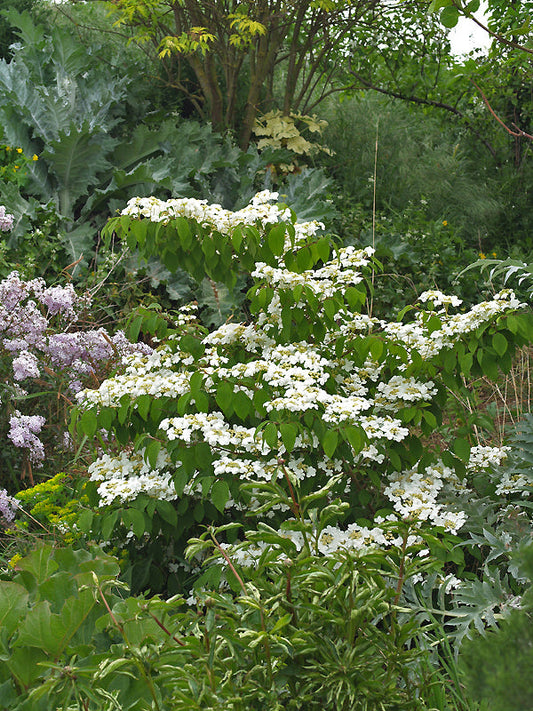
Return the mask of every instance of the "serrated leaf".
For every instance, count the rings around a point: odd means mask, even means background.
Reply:
[[[331,458],[335,452],[338,442],[338,432],[335,430],[327,430],[322,440],[322,446],[327,457]]]
[[[0,581],[0,628],[9,635],[16,629],[19,621],[27,612],[28,608],[29,593],[20,585],[14,582],[8,581]]]
[[[269,230],[267,238],[267,243],[272,253],[276,256],[281,256],[284,251],[286,227],[284,223],[280,223],[275,225]]]
[[[153,469],[156,469],[158,456],[162,446],[162,444],[159,440],[153,439],[147,446],[145,450],[145,458]]]
[[[156,509],[159,515],[172,526],[176,526],[177,522],[177,512],[172,502],[165,500],[159,500],[156,505]]]
[[[233,412],[233,387],[228,381],[222,381],[217,386],[215,397],[216,402],[226,417],[230,417]]]
[[[280,423],[279,430],[283,444],[286,450],[289,455],[293,450],[295,445],[295,441],[298,433],[297,427],[290,423]]]
[[[276,449],[278,446],[278,430],[276,425],[272,421],[266,425],[263,431],[263,439],[271,449]]]
[[[210,498],[212,502],[219,512],[223,512],[226,505],[230,498],[230,493],[228,483],[222,480],[218,480],[213,483],[210,494]]]
[[[232,403],[234,408],[235,412],[242,421],[249,415],[253,408],[253,405],[249,397],[242,391],[238,391],[235,395]]]
[[[148,416],[152,399],[151,395],[143,394],[136,399],[137,410],[144,421],[148,421]]]
[[[456,439],[453,444],[453,450],[457,457],[467,464],[470,458],[471,447],[467,439]]]

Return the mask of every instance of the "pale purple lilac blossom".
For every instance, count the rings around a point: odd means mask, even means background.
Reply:
[[[61,286],[48,287],[39,297],[40,302],[47,307],[49,315],[54,315],[58,313],[76,319],[77,315],[75,307],[78,303],[79,299],[72,285],[68,283],[65,287]]]
[[[14,415],[10,417],[10,429],[8,436],[15,446],[28,449],[29,456],[31,461],[36,464],[40,464],[44,459],[45,455],[44,450],[44,446],[37,436],[40,432],[45,423],[45,418],[38,415],[22,415],[18,410]]]
[[[42,278],[24,281],[15,270],[5,279],[0,282],[0,351],[12,357],[13,378],[16,382],[41,377],[41,369],[49,367],[62,373],[68,380],[70,390],[75,393],[84,387],[84,379],[96,373],[97,369],[114,358],[118,363],[124,356],[137,352],[149,354],[153,350],[145,344],[131,344],[121,331],[110,337],[104,328],[87,331],[67,331],[90,303],[87,297],[77,295],[72,285],[48,287]],[[44,447],[37,436],[45,422],[43,417],[22,415],[18,412],[11,419],[9,437],[16,446],[28,449],[31,461],[39,465],[44,459]]]
[[[4,205],[0,205],[0,231],[8,231],[12,229],[14,220],[14,215],[12,214],[6,213],[6,209]]]
[[[40,375],[38,360],[35,355],[23,349],[13,361],[13,371],[15,380],[19,381],[28,378],[38,378]]]
[[[10,522],[14,520],[16,511],[18,507],[18,502],[13,498],[8,495],[6,489],[0,489],[0,514],[4,519],[5,521]]]

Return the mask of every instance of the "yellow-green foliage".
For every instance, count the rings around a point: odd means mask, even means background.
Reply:
[[[304,127],[301,129],[314,133],[321,134],[327,125],[326,121],[318,119],[316,115],[310,116],[293,113],[284,116],[280,110],[273,110],[257,118],[253,130],[255,136],[263,136],[258,142],[258,148],[270,147],[276,149],[285,148],[297,154],[311,156],[320,151],[330,152],[315,142],[310,141],[303,137],[297,123]]]
[[[162,39],[159,49],[159,57],[163,58],[173,53],[189,55],[194,54],[198,49],[205,56],[209,48],[209,45],[215,41],[215,36],[211,33],[207,31],[207,28],[198,26],[199,27],[191,27],[189,31],[184,32],[179,36],[167,36]]]
[[[77,521],[83,505],[88,503],[87,497],[83,494],[80,498],[73,489],[71,477],[65,473],[58,473],[54,477],[23,491],[17,493],[15,497],[18,501],[21,507],[32,519],[48,528],[57,530],[63,534],[67,543],[82,535],[77,528]],[[26,521],[26,527],[30,524]],[[23,525],[21,521],[18,525]]]

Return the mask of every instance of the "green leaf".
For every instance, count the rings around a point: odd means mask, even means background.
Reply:
[[[326,314],[330,320],[333,320],[337,311],[336,302],[331,298],[326,298],[323,303],[323,307]]]
[[[470,457],[471,448],[469,442],[465,439],[456,439],[453,444],[453,450],[457,457],[466,463],[469,461]]]
[[[82,533],[89,534],[91,530],[94,517],[94,512],[86,508],[78,517],[77,522],[77,526]]]
[[[293,450],[295,445],[295,441],[298,433],[297,427],[290,423],[280,423],[279,429],[284,447],[289,455]]]
[[[105,430],[109,432],[111,429],[112,424],[115,418],[116,413],[115,409],[107,406],[101,408],[98,414],[97,421],[98,419],[98,427]]]
[[[158,456],[162,446],[162,444],[159,440],[153,439],[148,445],[145,450],[145,458],[153,469],[156,469]]]
[[[252,402],[248,396],[242,391],[238,391],[234,397],[233,404],[235,412],[242,421],[249,415],[253,408]]]
[[[180,216],[175,219],[174,222],[178,234],[180,239],[181,245],[185,251],[189,250],[192,244],[193,240],[193,236],[189,222],[186,218]]]
[[[210,445],[206,442],[199,442],[193,447],[194,455],[194,460],[197,468],[201,471],[205,471],[210,469],[212,465],[213,457]]]
[[[144,395],[139,396],[136,401],[137,409],[140,415],[144,421],[148,421],[148,416],[152,399],[150,395],[146,394],[142,394]]]
[[[230,498],[230,493],[228,483],[222,480],[217,480],[219,481],[215,481],[211,489],[210,496],[212,503],[214,504],[218,511],[223,512],[226,504]]]
[[[373,338],[370,340],[369,347],[370,353],[374,361],[379,361],[383,353],[384,349],[384,344],[382,340],[378,338]]]
[[[196,360],[203,355],[205,351],[205,347],[199,338],[197,338],[189,334],[186,334],[181,338],[179,343],[180,349],[191,354]]]
[[[325,263],[329,260],[330,252],[330,243],[328,237],[323,237],[317,242],[316,247],[321,260]]]
[[[446,6],[451,5],[452,1],[453,0],[432,0],[428,10],[431,14],[437,11]]]
[[[465,10],[470,13],[474,13],[478,11],[480,7],[480,0],[470,0],[467,5],[466,4]]]
[[[228,381],[222,381],[217,386],[215,397],[216,402],[226,417],[230,417],[233,413],[233,387]]]
[[[65,632],[65,628],[58,615],[51,612],[49,601],[40,601],[35,604],[31,610],[31,612],[24,617],[18,629],[17,646],[22,647],[35,647],[45,651],[53,657],[57,656],[61,649],[63,636]]]
[[[327,457],[331,458],[335,452],[338,442],[338,432],[335,430],[327,430],[322,440],[322,446]]]
[[[241,245],[243,241],[243,236],[242,231],[240,227],[236,227],[231,234],[231,241],[234,248],[236,252],[239,252]]]
[[[194,394],[194,400],[197,410],[200,412],[208,413],[209,409],[209,397],[205,392],[201,391]]]
[[[428,425],[432,430],[436,429],[436,428],[438,424],[436,416],[430,411],[426,409],[425,408],[422,412],[422,416]]]
[[[20,585],[14,582],[8,581],[0,581],[0,629],[10,635],[17,628],[20,618],[27,613],[28,607],[29,593]]]
[[[97,416],[94,410],[86,410],[82,415],[79,421],[79,427],[82,432],[89,438],[93,437],[96,432],[97,428]]]
[[[507,340],[503,334],[499,333],[495,333],[492,338],[492,345],[494,349],[499,356],[503,356],[507,350],[508,344]]]
[[[258,413],[262,417],[266,417],[266,411],[264,407],[265,403],[271,399],[271,395],[263,389],[259,389],[254,392],[253,398],[253,402],[254,406]]]
[[[344,436],[351,446],[356,454],[360,452],[364,445],[365,439],[364,432],[360,428],[350,425],[349,425],[344,428]]]
[[[142,511],[133,507],[123,510],[121,518],[123,524],[127,529],[131,529],[138,539],[142,538],[145,532],[145,517]]]
[[[35,550],[18,562],[17,567],[22,570],[30,572],[36,579],[39,584],[45,580],[57,570],[58,566],[57,562],[52,558],[52,548],[48,545],[44,545]]]
[[[180,468],[173,477],[173,481],[176,492],[178,496],[182,495],[185,487],[189,480],[189,475],[185,469]]]
[[[119,510],[115,510],[110,512],[103,517],[101,530],[102,534],[102,538],[108,541],[114,528],[119,514]]]
[[[189,386],[191,393],[195,396],[201,389],[204,379],[204,374],[200,371],[196,371],[190,378],[189,382]]]
[[[279,223],[270,229],[268,233],[267,240],[268,245],[273,255],[278,256],[284,253],[285,239],[286,227],[284,223]]]
[[[276,449],[278,446],[278,430],[276,425],[272,421],[266,425],[266,426],[263,432],[263,439],[271,449]]]
[[[177,526],[177,512],[174,505],[170,501],[164,500],[159,500],[156,505],[156,509],[159,515],[172,526]]]
[[[459,20],[459,11],[455,6],[449,5],[442,9],[440,16],[441,23],[447,28],[451,29],[455,27]]]
[[[486,351],[482,351],[479,355],[478,360],[480,363],[483,373],[489,378],[493,381],[497,381],[499,376],[498,365],[497,360]]]

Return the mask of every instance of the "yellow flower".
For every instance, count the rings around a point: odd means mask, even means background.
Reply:
[[[486,255],[482,252],[480,252],[479,255],[480,259],[486,259]]]
[[[18,561],[22,560],[22,556],[18,553],[17,553],[10,559],[8,563],[9,567],[14,568],[17,566]]]
[[[494,250],[491,254],[491,256],[495,258],[497,257],[497,254]]]
[[[21,154],[23,153],[23,149],[19,147],[19,148],[16,149],[17,153]]]
[[[11,146],[7,146],[6,144],[5,149],[7,151],[11,151]]]
[[[447,226],[448,224],[447,220],[443,220],[442,222],[443,226]]]
[[[14,169],[17,170],[21,167],[18,165],[14,165]]]
[[[38,158],[37,154],[33,154],[32,159],[33,161],[37,161],[38,159]]]

